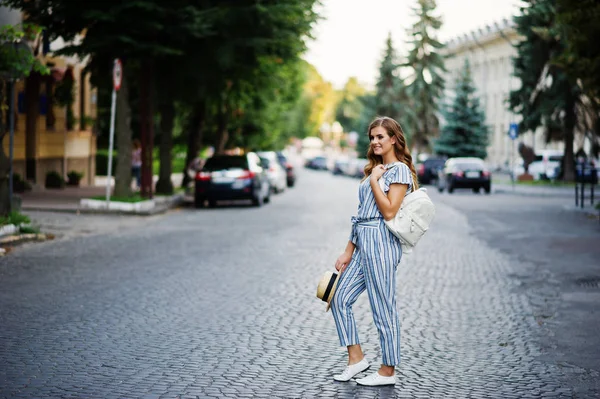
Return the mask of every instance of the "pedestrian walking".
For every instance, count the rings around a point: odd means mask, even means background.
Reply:
[[[141,143],[138,139],[134,139],[132,145],[131,167],[132,175],[136,180],[136,189],[140,190],[141,186],[141,176],[142,158],[142,154]]]
[[[339,281],[331,302],[331,307],[341,345],[348,348],[348,365],[342,373],[333,377],[337,381],[348,381],[370,367],[361,349],[352,307],[361,293],[367,291],[375,324],[379,335],[383,362],[378,370],[369,376],[355,380],[358,384],[370,386],[391,385],[396,383],[395,366],[400,363],[400,325],[396,301],[396,289],[395,272],[402,255],[401,242],[388,229],[384,222],[395,217],[405,196],[413,190],[418,190],[418,185],[415,168],[401,126],[390,117],[376,117],[368,128],[370,143],[367,156],[369,162],[364,170],[365,176],[359,187],[359,203],[357,216],[352,218],[352,230],[345,251],[336,259],[335,268],[340,272]]]

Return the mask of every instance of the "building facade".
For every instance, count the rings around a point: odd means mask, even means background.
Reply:
[[[446,78],[446,100],[452,99],[454,95],[454,84],[464,66],[465,59],[469,60],[473,79],[476,90],[476,95],[480,98],[482,107],[485,112],[489,133],[488,162],[493,168],[509,169],[512,161],[518,162],[519,156],[517,149],[518,143],[522,142],[538,151],[544,149],[563,149],[562,143],[545,143],[543,128],[539,128],[536,132],[519,132],[518,138],[513,141],[508,134],[510,124],[519,122],[521,117],[508,110],[508,97],[510,91],[518,89],[520,85],[519,80],[513,76],[512,58],[517,55],[514,45],[518,42],[519,38],[512,21],[505,19],[499,22],[461,36],[447,42],[444,54],[447,58],[445,63],[447,71]]]
[[[53,52],[63,45],[59,42],[53,42],[47,49],[43,49],[43,43],[35,44],[39,61],[50,69],[50,75],[41,75],[33,71],[26,79],[16,82],[14,102],[15,106],[15,123],[13,171],[36,186],[42,187],[49,172],[55,171],[66,179],[68,173],[73,171],[83,174],[80,185],[93,185],[95,176],[96,135],[92,132],[96,115],[96,90],[91,86],[89,74],[85,70],[86,63],[74,57],[53,56]],[[4,24],[20,24],[20,14],[6,8],[0,8],[0,21]],[[9,141],[7,136],[2,144],[7,155],[9,150]]]

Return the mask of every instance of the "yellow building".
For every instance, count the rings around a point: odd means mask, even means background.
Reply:
[[[13,171],[37,186],[43,187],[47,172],[56,171],[66,179],[69,172],[75,171],[83,174],[80,185],[93,185],[95,174],[96,137],[93,131],[93,121],[96,117],[96,90],[91,87],[88,73],[84,73],[85,64],[76,58],[68,57],[54,57],[50,51],[45,55],[38,55],[39,60],[51,70],[50,75],[41,75],[34,72],[26,79],[19,81],[15,86],[15,125]],[[72,84],[72,104],[68,107],[59,105],[57,99],[57,89],[64,89],[70,80]],[[5,153],[9,152],[9,140],[7,135],[3,142]],[[56,51],[62,44],[53,42],[49,50]],[[0,9],[0,14],[7,15],[6,9]]]

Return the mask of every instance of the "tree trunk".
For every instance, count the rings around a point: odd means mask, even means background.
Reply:
[[[197,156],[202,144],[202,141],[205,124],[206,109],[206,105],[204,102],[200,102],[193,111],[187,126],[188,141],[186,159],[183,172],[182,187],[187,187],[194,177],[188,175],[188,171],[189,167]]]
[[[9,130],[8,121],[9,113],[0,111],[0,216],[6,216],[10,210],[9,195],[9,183],[10,161],[4,151],[3,140]],[[0,103],[3,103],[4,97],[6,94],[7,102],[12,100],[9,95],[3,92],[3,85],[0,84]]]
[[[564,127],[564,137],[565,149],[563,161],[563,180],[568,181],[575,181],[574,158],[574,131],[576,123],[575,105],[575,101],[571,93],[568,93],[569,99],[565,112]]]
[[[222,154],[224,153],[229,136],[227,129],[227,124],[228,110],[226,106],[222,107],[219,107],[217,118],[217,136],[216,151],[215,149],[216,154]]]
[[[143,63],[140,78],[140,132],[142,148],[141,195],[145,198],[153,198],[153,150],[154,146],[153,139],[154,134],[153,130],[154,126],[153,119],[153,87],[151,82],[153,82],[153,65],[151,60],[147,60]]]
[[[41,76],[38,72],[33,72],[26,78],[25,85],[25,98],[26,120],[25,145],[26,159],[26,178],[35,182],[38,180],[36,174],[37,136],[36,138],[37,127],[37,123],[39,112],[39,104],[41,80]]]
[[[163,194],[173,194],[173,185],[171,180],[172,168],[172,161],[171,157],[173,142],[172,138],[175,115],[175,109],[172,101],[165,101],[161,106],[160,115],[161,113],[160,130],[161,137],[160,148],[160,163],[159,178],[156,185],[156,192]]]
[[[128,74],[123,73],[121,87],[117,95],[116,110],[116,146],[118,150],[117,162],[115,174],[115,180],[114,195],[117,196],[127,197],[131,195],[131,184],[132,178],[131,163],[132,141],[131,118],[131,110],[129,102],[129,91]]]

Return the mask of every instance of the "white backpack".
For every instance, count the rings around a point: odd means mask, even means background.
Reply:
[[[427,188],[422,188],[412,192],[405,196],[398,212],[395,217],[385,223],[388,228],[401,242],[403,253],[410,253],[419,240],[427,231],[435,215],[435,207],[427,193]],[[379,179],[380,187],[384,190],[384,178]]]

